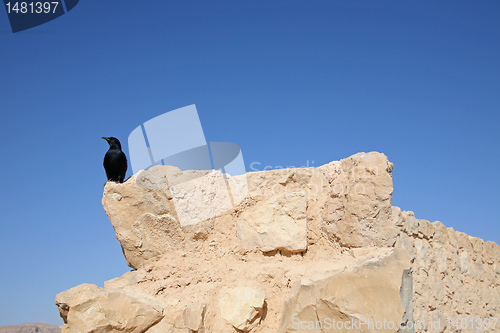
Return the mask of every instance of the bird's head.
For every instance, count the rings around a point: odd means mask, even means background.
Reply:
[[[110,146],[111,149],[120,149],[121,151],[121,146],[120,142],[117,138],[113,137],[102,137],[102,139],[106,140]]]

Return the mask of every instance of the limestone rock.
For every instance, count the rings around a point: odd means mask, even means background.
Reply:
[[[184,308],[183,313],[183,319],[185,328],[189,329],[192,331],[198,332],[203,326],[203,321],[205,313],[206,308],[206,304],[197,304],[199,305],[194,305]]]
[[[290,299],[286,302],[283,317],[278,332],[281,333],[293,331],[322,332],[342,329],[346,331],[358,327],[361,332],[389,332],[388,328],[395,332],[403,319],[405,313],[400,294],[404,271],[410,268],[410,257],[404,248],[396,248],[388,251],[385,255],[347,267],[340,271],[335,271],[328,275],[322,274],[303,278],[293,284]],[[379,327],[378,323],[386,325],[385,329]],[[368,327],[370,321],[374,323],[372,327]],[[407,304],[410,300],[404,299]]]
[[[318,167],[290,168],[253,172],[234,177],[215,171],[184,171],[168,166],[156,166],[133,176],[123,184],[106,183],[102,203],[112,223],[128,264],[136,270],[105,282],[104,290],[93,285],[78,286],[57,296],[59,311],[65,322],[64,332],[89,332],[204,333],[233,333],[249,329],[253,333],[284,332],[343,332],[339,329],[317,328],[317,322],[366,320],[403,321],[406,325],[399,333],[458,331],[452,327],[430,327],[432,323],[473,318],[497,318],[500,311],[500,246],[445,227],[443,223],[417,219],[414,213],[391,206],[392,186],[392,165],[383,153],[362,153]],[[229,287],[244,286],[249,288],[239,294]],[[490,333],[498,332],[498,327],[481,330]],[[364,332],[378,332],[375,327]]]
[[[159,305],[136,298],[118,290],[108,291],[91,284],[83,284],[56,295],[56,304],[65,323],[63,328],[63,332],[68,333],[93,333],[108,332],[139,333],[144,331],[159,321],[163,318],[162,309]]]
[[[319,168],[331,179],[329,197],[323,208],[323,229],[332,240],[337,240],[345,247],[379,246],[392,246],[395,242],[398,234],[398,230],[394,223],[389,223],[394,213],[390,204],[393,189],[392,178],[392,165],[384,154],[373,152],[368,153],[359,153],[341,161],[328,164]]]
[[[403,220],[403,224],[402,228],[408,235],[412,236],[416,236],[418,235],[419,227],[419,220],[416,219],[415,216],[414,212],[410,211],[403,211],[402,214]]]
[[[306,250],[307,246],[307,238],[306,215],[307,200],[304,193],[285,193],[256,204],[243,212],[239,218],[238,223],[238,237],[242,242],[245,247],[256,247],[265,252],[276,250],[282,250],[292,252],[297,252]]]
[[[172,194],[174,206],[175,206],[180,226],[182,227],[199,223],[209,218],[219,215],[232,208],[231,198],[223,175],[219,170],[203,171],[197,171],[189,170],[183,172],[179,171],[169,176],[167,180],[169,188]]]
[[[249,331],[255,326],[262,315],[264,306],[265,296],[263,293],[254,289],[246,287],[242,287],[230,288],[224,287],[221,291],[219,302],[221,316],[238,330],[245,332]]]
[[[428,221],[426,220],[419,219],[418,221],[417,219],[418,227],[418,231],[421,237],[422,237],[428,240],[432,238],[434,236],[435,230],[434,226]]]
[[[164,316],[162,320],[148,329],[145,333],[190,333],[195,332],[200,333],[204,333],[204,319],[206,308],[206,304],[192,304],[186,307],[170,306],[166,306],[164,309]]]
[[[412,262],[413,261],[415,257],[415,253],[414,248],[412,241],[409,236],[408,237],[405,233],[401,233],[398,237],[396,242],[394,246],[397,247],[404,247],[409,254],[411,258]]]
[[[133,270],[135,271],[130,271],[125,273],[120,277],[115,278],[111,280],[105,281],[104,284],[105,289],[114,289],[123,288],[127,286],[132,285],[144,280],[144,278],[143,274],[139,271]]]
[[[175,248],[180,240],[178,219],[171,193],[166,185],[165,177],[162,172],[176,172],[177,168],[157,166],[153,168],[148,172],[143,172],[133,176],[121,185],[111,182],[106,183],[102,200],[103,206],[115,230],[116,236],[121,245],[125,257],[129,266],[136,268],[144,261],[160,254],[166,250]],[[171,235],[178,235],[172,239]]]
[[[182,308],[172,308],[170,309],[165,309],[164,312],[165,315],[163,319],[155,325],[149,328],[145,333],[191,333],[190,329],[184,328],[180,328],[183,326],[182,319]]]
[[[195,171],[191,170],[181,171],[177,167],[157,165],[146,171],[142,170],[122,184],[118,184],[111,182],[106,183],[102,201],[105,210],[116,232],[116,236],[120,243],[128,265],[133,268],[138,268],[140,264],[149,259],[172,250],[180,249],[185,238],[189,237],[189,226],[196,225],[221,214],[233,208],[232,203],[239,203],[247,193],[246,188],[246,178],[225,176],[219,170]],[[233,198],[228,188],[225,177],[235,193]]]

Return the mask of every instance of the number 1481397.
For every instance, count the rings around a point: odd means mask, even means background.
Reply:
[[[449,327],[459,329],[457,328],[466,329],[484,329],[495,328],[498,320],[498,318],[457,318],[453,319],[447,319]]]
[[[8,15],[12,12],[17,13],[23,13],[21,14],[29,13],[33,14],[34,13],[48,13],[50,12],[55,13],[57,7],[60,2],[17,2],[13,3],[9,2],[6,4]]]

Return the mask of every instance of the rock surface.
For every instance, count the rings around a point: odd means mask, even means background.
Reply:
[[[391,201],[393,189],[392,180],[392,174],[393,164],[388,161],[386,155],[374,153],[358,153],[349,158],[320,167],[326,176],[330,185],[323,209],[323,230],[332,239],[337,239],[341,246],[352,247],[377,246],[393,246],[399,231],[395,225],[389,222],[392,214]]]
[[[490,320],[491,325],[480,332],[496,332],[500,326],[492,327],[500,312],[500,246],[445,227],[442,223],[417,219],[413,213],[391,206],[393,166],[382,153],[362,153],[315,168],[270,170],[233,177],[216,172],[179,170],[168,166],[157,166],[133,176],[124,184],[106,183],[102,203],[114,227],[128,264],[136,270],[104,283],[104,289],[84,284],[59,294],[57,300],[61,315],[65,320],[64,332],[86,332],[113,331],[159,333],[170,332],[212,332],[225,333],[247,331],[258,333],[279,332],[460,332],[478,332],[477,328],[460,327],[460,323],[471,319]],[[361,324],[362,320],[373,327],[357,330],[347,329],[345,325]],[[343,330],[324,325],[343,324]],[[117,304],[128,304],[127,310]]]
[[[246,287],[241,287],[231,288],[223,287],[220,294],[219,305],[221,312],[221,317],[231,324],[235,329],[245,332],[249,331],[258,324],[258,320],[262,317],[265,299],[264,293],[254,289]]]
[[[291,252],[298,252],[305,251],[307,247],[307,232],[306,217],[307,199],[305,193],[285,193],[258,203],[242,212],[238,220],[238,237],[242,242],[243,246],[247,248],[256,247],[262,251],[267,252],[275,250],[281,250]]]
[[[132,295],[120,290],[104,290],[94,285],[88,284],[83,284],[56,295],[56,304],[63,319],[65,324],[62,330],[63,333],[115,332],[138,333],[143,332],[148,328],[160,321],[163,317],[163,306],[155,299],[142,294],[138,294]]]
[[[385,332],[389,329],[398,330],[406,309],[402,305],[400,296],[401,282],[404,270],[411,267],[410,257],[404,248],[396,248],[376,257],[348,266],[343,269],[304,277],[294,282],[291,291],[291,297],[286,303],[284,309],[284,315],[278,332],[301,331],[310,331],[350,330],[356,328],[361,331],[378,332]]]

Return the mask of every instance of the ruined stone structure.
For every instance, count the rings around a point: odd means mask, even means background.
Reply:
[[[65,324],[62,332],[132,332],[136,333],[245,332],[265,333],[274,332],[499,332],[500,326],[496,321],[500,314],[500,246],[445,227],[442,223],[417,219],[413,213],[391,206],[393,166],[382,153],[362,153],[315,168],[287,169],[248,173],[241,176],[224,175],[219,171],[184,171],[168,166],[158,166],[138,173],[122,184],[107,183],[104,190],[103,205],[113,225],[127,262],[134,270],[105,283],[103,289],[86,283],[56,295],[56,303]]]

